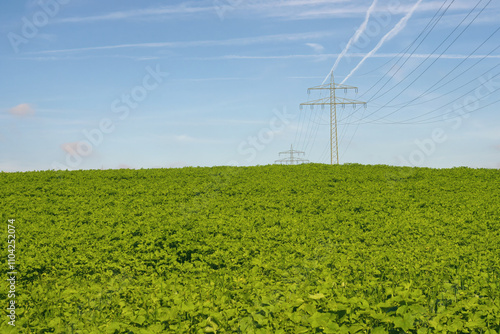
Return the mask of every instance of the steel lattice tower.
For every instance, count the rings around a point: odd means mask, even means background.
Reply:
[[[308,89],[308,95],[311,90],[329,90],[329,96],[327,97],[300,104],[301,109],[305,106],[311,106],[311,110],[316,106],[320,106],[324,107],[326,105],[330,107],[330,135],[331,157],[331,164],[339,164],[338,143],[337,120],[337,105],[341,105],[343,108],[347,105],[353,105],[354,108],[357,105],[364,105],[366,108],[366,102],[359,101],[350,99],[337,97],[336,90],[342,89],[347,93],[347,89],[353,89],[357,92],[357,87],[340,84],[335,84],[333,73],[331,73],[331,83],[313,87]]]
[[[279,153],[280,157],[283,154],[288,154],[289,156],[288,158],[280,159],[281,160],[276,160],[275,163],[291,165],[301,164],[303,163],[307,163],[310,161],[299,157],[301,156],[299,155],[304,155],[305,153],[301,151],[299,151],[293,150],[293,145],[291,145],[291,149],[288,151],[281,152]]]

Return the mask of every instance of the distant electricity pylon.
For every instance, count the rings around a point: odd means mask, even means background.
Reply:
[[[299,151],[293,150],[293,145],[291,145],[291,149],[289,151],[281,152],[279,153],[280,157],[283,154],[288,154],[288,157],[283,159],[277,160],[276,159],[275,163],[280,164],[293,165],[307,163],[310,161],[300,157],[300,155],[304,155],[305,153],[301,151]]]
[[[300,109],[303,109],[303,106],[311,106],[311,110],[317,105],[323,108],[326,105],[330,106],[330,135],[331,157],[331,164],[339,164],[338,144],[337,121],[337,105],[341,105],[344,109],[346,105],[353,105],[354,108],[357,105],[364,105],[366,108],[366,102],[359,101],[345,98],[340,98],[336,96],[336,89],[343,89],[346,94],[348,89],[353,89],[357,92],[358,87],[349,86],[335,83],[333,74],[332,72],[330,83],[314,87],[308,89],[308,95],[311,90],[329,90],[329,97],[327,97],[300,104]]]

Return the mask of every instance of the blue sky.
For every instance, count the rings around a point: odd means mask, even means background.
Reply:
[[[227,165],[266,165],[280,159],[279,152],[293,148],[305,152],[305,158],[313,162],[330,163],[330,143],[329,110],[320,108],[300,110],[299,104],[326,96],[313,91],[308,96],[307,89],[322,84],[335,64],[335,82],[358,87],[358,92],[338,90],[339,96],[367,102],[367,108],[346,106],[337,110],[340,163],[353,163],[424,166],[438,168],[458,166],[500,168],[500,92],[500,5],[499,1],[433,0],[356,1],[338,0],[276,0],[142,1],[44,0],[40,1],[9,1],[1,3],[0,22],[0,171],[19,171],[57,169],[140,168]]]

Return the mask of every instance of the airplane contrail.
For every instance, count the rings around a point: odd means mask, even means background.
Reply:
[[[332,74],[337,67],[340,61],[345,55],[349,50],[351,46],[359,40],[359,38],[365,30],[366,28],[372,13],[378,1],[379,0],[374,0],[370,7],[369,8],[365,16],[365,20],[363,22],[352,37],[351,38],[346,46],[337,58],[331,70],[324,80],[322,84],[323,84],[327,81],[329,76],[332,75]]]
[[[342,84],[354,74],[368,58],[372,57],[382,46],[385,42],[393,38],[400,32],[405,28],[408,21],[412,16],[420,4],[424,0],[418,0],[412,8],[393,28],[384,36],[382,38],[379,42],[358,64],[344,79],[341,84]]]

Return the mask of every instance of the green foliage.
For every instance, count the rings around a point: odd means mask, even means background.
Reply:
[[[17,312],[16,327],[19,333],[357,333],[377,334],[410,333],[500,333],[500,175],[497,170],[459,168],[444,170],[353,165],[333,166],[310,164],[297,166],[226,167],[138,170],[8,173],[0,173],[2,220],[16,219]],[[0,292],[1,305],[7,305],[7,284],[1,284]],[[1,316],[0,324],[3,333],[8,331],[7,316]],[[7,259],[6,247],[2,247],[2,258]]]

